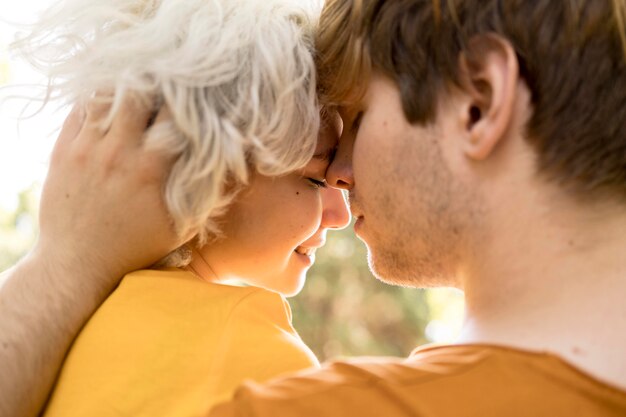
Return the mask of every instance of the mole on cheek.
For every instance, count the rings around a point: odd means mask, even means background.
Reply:
[[[300,194],[298,190],[296,193],[296,195],[299,195]]]

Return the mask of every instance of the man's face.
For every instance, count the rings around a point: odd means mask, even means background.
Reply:
[[[354,109],[342,109],[344,128],[335,159],[329,169],[327,176],[329,183],[349,189],[351,211],[356,219],[355,232],[367,244],[370,267],[377,277],[389,283],[422,287],[458,285],[454,277],[458,271],[466,227],[474,212],[472,201],[466,187],[462,187],[448,167],[444,143],[454,140],[454,132],[445,119],[453,110],[440,112],[437,122],[427,127],[409,124],[403,113],[398,89],[390,80],[377,76],[372,78],[362,106]]]

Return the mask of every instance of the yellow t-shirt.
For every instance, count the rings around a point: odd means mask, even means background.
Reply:
[[[236,392],[232,401],[216,406],[209,417],[320,417],[343,417],[348,416],[373,417],[626,417],[626,392],[598,381],[550,353],[535,353],[508,348],[482,345],[424,347],[418,350],[407,360],[373,359],[333,363],[319,370],[305,371],[291,377],[280,377],[266,384],[247,383]]]
[[[144,270],[129,274],[89,321],[72,346],[44,415],[48,417],[97,416],[196,416],[206,414],[213,404],[228,399],[236,387],[246,378],[261,382],[282,373],[320,365],[314,355],[292,328],[290,306],[280,295],[260,288],[238,287],[207,283],[187,272],[179,270]]]

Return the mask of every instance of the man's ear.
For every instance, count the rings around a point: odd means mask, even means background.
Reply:
[[[460,55],[461,85],[469,100],[465,101],[463,111],[468,133],[464,149],[465,154],[471,158],[480,160],[488,157],[505,135],[513,114],[516,98],[519,73],[519,66],[516,54],[511,44],[503,38],[494,34],[478,35],[469,41],[468,48]]]

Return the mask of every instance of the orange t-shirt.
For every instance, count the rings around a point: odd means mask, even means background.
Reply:
[[[45,413],[44,417],[125,416],[179,416],[183,417],[205,415],[215,403],[228,399],[245,378],[262,382],[283,373],[318,365],[317,360],[292,327],[289,305],[281,295],[260,288],[228,286],[208,283],[187,272],[179,270],[143,270],[127,275],[116,290],[97,311],[76,339],[65,362]]]
[[[317,371],[303,371],[294,376],[278,378],[267,384],[246,384],[235,393],[234,399],[213,409],[210,417],[245,416],[343,417],[358,416],[394,417],[401,416],[432,417],[549,417],[626,416],[626,392],[607,385],[585,374],[552,354],[527,352],[509,348],[481,345],[427,346],[418,350],[406,360],[372,359],[332,363]]]

